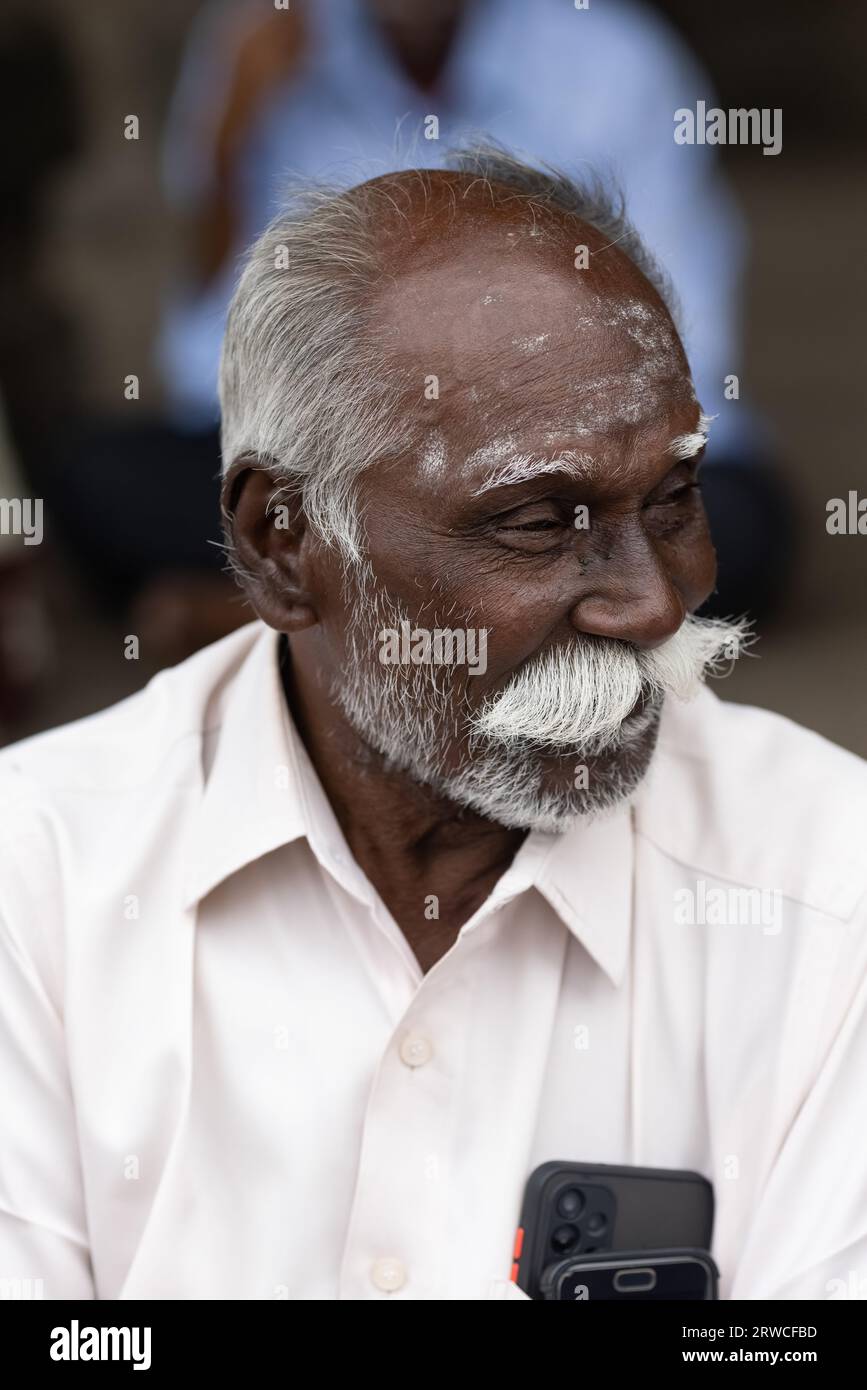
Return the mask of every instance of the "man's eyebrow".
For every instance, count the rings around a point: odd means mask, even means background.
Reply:
[[[696,431],[676,436],[671,442],[667,451],[669,455],[679,460],[685,460],[693,457],[699,453],[706,443],[710,424],[716,416],[706,415],[701,411]]]
[[[553,457],[517,454],[511,457],[501,465],[493,470],[472,494],[474,498],[494,489],[532,481],[537,477],[555,473],[566,474],[579,479],[587,478],[593,466],[594,462],[591,456],[566,450]]]

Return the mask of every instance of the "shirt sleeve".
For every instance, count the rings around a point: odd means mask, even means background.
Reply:
[[[53,1299],[95,1299],[73,1099],[65,1052],[63,1021],[49,963],[48,924],[56,924],[62,912],[45,840],[31,824],[3,777],[1,795],[5,804],[0,824],[4,849],[0,858],[0,1178],[0,1279],[8,1296]]]

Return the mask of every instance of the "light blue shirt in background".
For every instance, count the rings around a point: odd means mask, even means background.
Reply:
[[[440,166],[449,147],[474,135],[490,137],[532,162],[547,161],[579,176],[584,168],[614,178],[626,193],[628,215],[673,282],[680,305],[679,321],[702,407],[717,416],[710,455],[749,449],[756,425],[743,401],[723,398],[724,378],[742,368],[739,315],[745,235],[712,147],[675,144],[675,110],[715,98],[708,78],[683,42],[654,11],[628,0],[591,0],[590,10],[576,10],[571,0],[478,0],[470,3],[434,94],[414,87],[360,0],[313,0],[307,6],[308,44],[300,73],[277,87],[260,110],[237,162],[236,198],[241,234],[237,252],[205,292],[177,291],[164,320],[158,351],[175,418],[189,428],[217,421],[216,378],[223,323],[243,251],[279,209],[293,175],[314,176],[346,186],[397,167]],[[192,31],[166,134],[166,177],[171,198],[180,207],[202,195],[209,175],[197,130],[212,93],[226,82],[214,38],[228,11],[223,4],[206,8]],[[424,139],[424,120],[429,114],[439,117],[439,140]]]

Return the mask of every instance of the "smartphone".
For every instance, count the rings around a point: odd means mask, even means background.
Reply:
[[[542,1297],[547,1300],[568,1301],[643,1301],[662,1300],[697,1301],[718,1299],[718,1270],[709,1252],[699,1249],[670,1249],[615,1252],[567,1259],[551,1266],[542,1279]]]
[[[511,1279],[532,1298],[540,1298],[543,1275],[562,1260],[616,1251],[631,1251],[671,1249],[707,1250],[711,1245],[714,1205],[712,1185],[702,1175],[691,1171],[552,1161],[537,1167],[528,1179],[515,1244]]]

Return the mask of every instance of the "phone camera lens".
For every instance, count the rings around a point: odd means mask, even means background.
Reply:
[[[557,1205],[557,1210],[560,1215],[568,1220],[573,1220],[578,1217],[584,1205],[584,1198],[579,1189],[571,1188],[563,1192],[559,1198]]]
[[[566,1254],[576,1244],[579,1233],[576,1227],[569,1225],[562,1225],[553,1232],[551,1239],[552,1248],[559,1254]]]
[[[586,1223],[587,1234],[592,1237],[597,1237],[603,1234],[607,1226],[607,1220],[604,1214],[600,1212],[595,1212],[591,1214]]]

